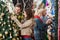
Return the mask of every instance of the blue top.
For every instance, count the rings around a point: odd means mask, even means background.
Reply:
[[[36,23],[36,27],[33,29],[38,29],[42,30],[42,26],[43,27],[46,25],[37,18],[36,18],[34,19]]]

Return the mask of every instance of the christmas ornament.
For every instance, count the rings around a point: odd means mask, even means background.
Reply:
[[[0,37],[1,39],[2,35],[0,32]]]
[[[12,38],[12,40],[16,40],[16,38]]]
[[[6,36],[8,33],[8,31],[5,31]]]
[[[14,28],[16,25],[17,24],[13,24]]]
[[[3,40],[5,38],[4,34],[3,36]]]
[[[16,39],[19,40],[19,38]]]
[[[19,34],[15,34],[16,38],[18,35]]]
[[[5,30],[3,27],[3,32]]]
[[[12,21],[11,22],[12,24]]]
[[[3,25],[4,24],[0,25],[3,26]]]
[[[10,27],[10,23],[8,26]]]
[[[17,31],[15,28],[14,32],[16,33]]]
[[[10,38],[12,38],[11,32],[10,34]]]
[[[12,28],[9,28],[9,30],[12,30]]]
[[[2,23],[5,25],[6,23],[7,22]]]

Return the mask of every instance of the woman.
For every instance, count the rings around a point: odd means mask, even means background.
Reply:
[[[24,11],[24,15],[26,19],[24,23],[22,24],[19,22],[15,16],[12,16],[11,19],[15,21],[18,26],[19,26],[21,30],[22,40],[32,40],[31,36],[32,32],[32,28],[34,27],[35,23],[33,19],[32,9],[31,11],[31,9],[27,9]]]
[[[45,26],[48,24],[46,23],[47,24],[43,23],[43,22],[41,18],[40,18],[42,15],[42,11],[44,11],[44,9],[40,9],[42,10],[37,10],[39,11],[34,13],[34,12],[33,10],[34,15],[34,19],[36,23],[36,27],[34,27],[34,36],[35,40],[45,40],[47,38],[44,39],[43,37],[45,36],[43,32],[44,25]]]
[[[48,40],[54,40],[54,35],[53,37],[54,33],[54,32],[52,24],[52,20],[50,19],[47,20],[48,24],[47,34]]]
[[[36,23],[36,27],[34,27],[34,36],[35,40],[41,40],[41,29],[44,25],[43,26],[43,22],[40,18],[40,14],[42,11],[41,10],[38,12],[34,12],[34,11],[33,9],[34,19]]]

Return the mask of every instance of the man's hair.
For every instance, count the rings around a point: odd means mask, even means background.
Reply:
[[[19,7],[22,13],[23,7],[22,9],[22,4],[21,3],[17,3],[15,6],[15,7]]]
[[[19,7],[22,8],[22,7],[21,3],[17,3],[15,6],[15,7]]]

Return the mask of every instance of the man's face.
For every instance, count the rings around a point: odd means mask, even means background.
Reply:
[[[15,7],[15,13],[18,14],[21,12],[21,11],[20,7]]]

